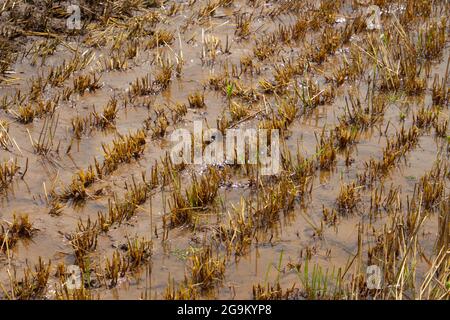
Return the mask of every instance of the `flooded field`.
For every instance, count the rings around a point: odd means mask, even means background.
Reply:
[[[117,0],[105,2],[86,1],[0,1],[0,299],[450,299],[449,101],[450,97],[449,2],[445,1],[411,0],[394,1],[374,0],[307,1],[269,0]],[[194,132],[200,123],[200,153],[223,141],[216,137],[260,129],[279,133],[279,139],[250,141],[239,164],[237,143],[226,149],[237,161],[193,162],[190,152],[175,154],[174,132],[188,132],[188,143],[198,138]],[[279,154],[277,172],[263,173],[260,148],[269,146],[272,160]],[[256,162],[250,160],[257,145]],[[185,161],[173,160],[177,154]]]

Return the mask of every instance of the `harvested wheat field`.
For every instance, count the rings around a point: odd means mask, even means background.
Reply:
[[[0,5],[0,299],[255,299],[259,300],[352,299],[450,299],[450,179],[449,162],[450,146],[449,113],[450,88],[449,3],[444,0],[323,0],[319,1],[259,0],[115,0],[105,1],[1,0]],[[206,152],[226,144],[227,156],[208,161]],[[183,146],[197,146],[181,149],[174,137],[184,137]],[[271,170],[261,159],[270,160]],[[272,134],[264,140],[260,133]]]

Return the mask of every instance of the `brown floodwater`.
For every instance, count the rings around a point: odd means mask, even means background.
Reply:
[[[12,66],[14,81],[0,82],[0,97],[11,97],[19,90],[26,96],[32,79],[49,73],[50,68],[70,60],[73,55],[66,45],[79,48],[80,52],[92,50],[93,60],[74,75],[86,74],[95,70],[100,76],[101,89],[81,95],[75,93],[66,101],[58,102],[55,113],[59,120],[55,130],[53,150],[45,157],[34,152],[30,139],[38,139],[47,114],[28,124],[19,123],[12,112],[0,109],[0,119],[9,122],[9,134],[16,142],[9,150],[0,149],[0,162],[16,158],[22,172],[28,160],[27,171],[23,179],[16,176],[0,195],[0,222],[11,222],[14,214],[27,214],[37,230],[31,239],[22,239],[6,254],[0,250],[0,282],[9,288],[9,272],[16,270],[19,276],[27,266],[33,266],[41,258],[56,267],[59,263],[76,264],[76,259],[68,235],[75,231],[79,220],[96,219],[99,211],[106,212],[114,193],[121,200],[126,192],[125,183],[130,183],[133,177],[139,180],[142,172],[149,173],[156,160],[160,161],[171,148],[170,133],[177,128],[193,129],[193,121],[204,120],[212,127],[216,127],[216,121],[229,106],[226,96],[210,88],[207,83],[211,75],[221,76],[224,66],[239,65],[242,57],[249,55],[260,69],[260,74],[243,74],[239,80],[247,86],[258,88],[259,79],[273,79],[274,70],[305,51],[308,46],[317,46],[322,30],[308,30],[303,42],[287,44],[274,44],[280,51],[263,62],[252,56],[256,40],[276,30],[279,25],[289,26],[296,22],[297,13],[281,13],[272,18],[267,15],[270,10],[282,6],[275,1],[261,1],[257,8],[251,6],[249,1],[235,0],[230,7],[219,7],[213,16],[201,22],[196,19],[184,29],[186,23],[205,1],[198,1],[191,7],[182,1],[181,11],[172,16],[162,15],[164,19],[151,28],[171,30],[176,38],[171,45],[145,49],[145,37],[139,40],[137,57],[128,60],[128,68],[123,71],[104,71],[100,66],[101,57],[108,57],[108,47],[91,48],[83,41],[87,36],[66,38],[42,64],[32,65],[30,55],[18,59]],[[341,183],[353,181],[366,170],[365,163],[372,158],[380,160],[388,137],[393,137],[402,125],[409,129],[413,124],[413,115],[422,107],[428,107],[431,102],[430,89],[417,98],[403,93],[376,93],[388,96],[388,103],[382,121],[360,134],[359,141],[349,149],[352,164],[346,165],[344,152],[338,152],[336,166],[330,170],[318,170],[314,173],[311,196],[303,203],[298,200],[288,214],[282,216],[275,227],[262,232],[243,257],[227,259],[224,280],[203,298],[250,299],[254,285],[278,281],[283,288],[292,287],[293,283],[301,284],[300,275],[286,266],[304,262],[306,251],[311,252],[310,261],[330,270],[344,268],[358,250],[358,226],[363,224],[363,258],[375,240],[370,229],[381,231],[390,223],[389,216],[383,215],[373,222],[369,221],[370,188],[362,190],[362,198],[356,213],[339,218],[337,226],[324,225],[322,236],[318,238],[312,225],[320,226],[323,218],[322,208],[334,208]],[[169,213],[170,186],[157,188],[131,219],[99,235],[97,249],[90,255],[93,269],[100,270],[118,247],[127,242],[127,237],[143,237],[154,242],[151,260],[135,272],[128,272],[114,289],[101,285],[91,290],[102,299],[138,299],[145,295],[161,300],[170,279],[181,282],[189,272],[189,255],[209,240],[218,226],[228,221],[230,215],[240,204],[241,198],[254,199],[258,191],[248,184],[248,177],[243,169],[232,169],[228,186],[220,187],[215,204],[206,211],[200,227],[193,229],[186,226],[170,229],[167,238],[163,237],[163,216]],[[204,92],[206,109],[189,109],[179,124],[169,126],[167,134],[162,138],[147,136],[144,153],[138,159],[119,165],[117,170],[88,186],[89,197],[83,205],[66,204],[59,216],[50,216],[46,198],[51,191],[60,192],[70,183],[74,173],[93,164],[95,159],[101,163],[104,157],[102,146],[110,144],[118,135],[136,131],[157,107],[165,108],[178,102],[188,104],[188,96],[196,91]],[[335,127],[345,111],[346,98],[350,92],[357,92],[363,100],[370,85],[367,80],[372,73],[372,63],[367,63],[362,80],[346,81],[336,91],[335,100],[298,115],[289,127],[285,142],[292,155],[299,149],[304,158],[316,155],[317,137],[323,129]],[[439,157],[448,164],[448,154],[439,153],[444,142],[429,131],[422,134],[417,145],[391,170],[382,183],[387,190],[391,186],[400,189],[399,197],[403,202],[414,193],[415,185]],[[172,83],[162,92],[148,97],[151,106],[124,104],[131,84],[137,79],[157,72],[157,57],[168,57],[173,63],[181,51],[184,61],[181,77],[172,76]],[[71,123],[74,116],[86,116],[94,110],[101,111],[112,96],[118,97],[119,109],[114,128],[107,130],[94,129],[79,140],[74,138]],[[325,87],[324,74],[328,74],[338,65],[353,42],[364,45],[369,31],[363,30],[355,39],[340,47],[316,68],[312,67],[299,77],[299,83],[308,78]],[[433,256],[438,224],[438,214],[430,214],[418,237],[423,256]],[[254,12],[250,35],[244,40],[235,35],[237,12]],[[237,99],[252,114],[277,105],[277,95],[267,93],[260,101],[250,102]],[[212,37],[224,47],[228,40],[231,53],[223,53],[218,46],[212,61],[209,51],[202,62],[202,36]],[[450,52],[447,38],[441,59],[432,61],[428,89],[435,74],[443,78]],[[344,1],[335,18],[350,20],[358,14],[351,1]],[[183,187],[191,184],[191,173],[203,171],[204,166],[189,165],[180,175]],[[71,88],[73,75],[59,87],[47,86],[43,96],[49,99],[66,88]],[[429,267],[426,259],[419,259],[416,272],[421,280]],[[46,37],[26,36],[23,52]],[[57,281],[52,271],[46,297],[53,298]],[[255,128],[263,113],[240,124],[242,128]],[[439,113],[442,119],[449,119],[448,105]],[[110,41],[119,35],[117,31],[110,34]],[[446,191],[448,195],[448,179],[444,179]],[[225,250],[219,246],[218,252],[224,256]],[[342,23],[331,24],[338,30]],[[162,7],[150,10],[164,12]],[[321,1],[310,1],[311,5],[316,5]]]

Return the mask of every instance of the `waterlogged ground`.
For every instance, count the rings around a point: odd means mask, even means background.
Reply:
[[[113,1],[108,9],[81,0],[81,31],[66,28],[66,2],[5,2],[0,7],[1,44],[0,105],[0,179],[0,268],[1,298],[186,299],[231,299],[276,298],[298,299],[449,298],[449,130],[447,125],[449,117],[449,5],[444,1],[193,1],[120,1]],[[228,128],[264,128],[281,130],[282,167],[278,176],[260,176],[256,167],[221,164],[209,170],[205,165],[188,165],[171,170],[165,157],[173,145],[169,135],[180,127],[192,131],[194,120],[214,129],[226,119]],[[113,170],[104,165],[115,140],[143,129],[142,145],[131,155],[114,160]],[[196,180],[209,196],[198,208],[188,201],[184,207],[174,205],[174,194],[184,198]],[[87,171],[91,165],[95,177],[65,198],[79,170]],[[66,287],[74,264],[83,272],[83,288]],[[124,216],[100,220],[114,206],[128,205]],[[374,278],[365,272],[368,265],[379,266],[381,282],[367,283]],[[32,227],[14,228],[14,217],[28,217]],[[77,86],[76,79],[83,75],[95,78],[98,83]],[[138,202],[133,199],[133,184],[144,188]],[[115,99],[117,108],[109,118],[104,109]],[[204,106],[196,107],[192,94],[204,96]],[[19,168],[9,177],[6,171],[16,160]],[[77,119],[84,123],[83,129],[76,128]],[[51,269],[38,268],[39,260]],[[32,121],[25,120],[28,108]]]

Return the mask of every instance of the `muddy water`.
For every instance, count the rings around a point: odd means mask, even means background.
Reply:
[[[23,179],[17,178],[0,198],[0,220],[11,221],[14,213],[27,214],[38,230],[31,240],[21,240],[11,251],[9,257],[0,252],[0,282],[8,284],[8,270],[16,269],[20,273],[28,264],[33,265],[41,257],[55,266],[62,261],[67,265],[75,263],[75,257],[67,235],[74,231],[79,220],[96,219],[98,211],[105,212],[114,193],[121,199],[125,193],[125,183],[151,169],[156,160],[160,160],[170,148],[168,136],[158,139],[147,138],[145,152],[138,160],[122,165],[113,173],[94,183],[89,189],[92,195],[82,207],[66,204],[60,216],[49,216],[45,197],[51,190],[60,191],[69,184],[75,172],[103,159],[102,144],[109,145],[117,134],[125,134],[141,128],[144,120],[158,106],[172,105],[178,102],[187,104],[188,96],[196,91],[204,91],[207,108],[203,110],[190,109],[182,121],[168,133],[177,128],[191,128],[194,120],[204,119],[212,128],[229,103],[223,95],[208,88],[207,82],[210,75],[221,75],[224,65],[239,64],[241,57],[252,54],[254,39],[274,31],[279,24],[289,25],[296,21],[294,15],[282,14],[273,19],[256,13],[278,7],[269,1],[258,9],[252,8],[243,1],[234,1],[232,8],[218,8],[215,17],[189,25],[185,32],[177,33],[200,4],[185,9],[156,26],[173,31],[176,39],[171,46],[147,50],[142,45],[137,58],[129,61],[129,69],[122,71],[100,72],[102,89],[80,96],[74,94],[69,101],[59,103],[56,112],[59,116],[54,145],[60,144],[59,153],[52,151],[48,157],[35,155],[29,138],[38,139],[44,119],[35,119],[33,123],[25,125],[18,123],[10,113],[0,109],[0,119],[6,119],[10,124],[9,133],[19,147],[0,151],[0,161],[17,158],[22,171],[28,158],[28,170]],[[406,105],[410,108],[403,123],[406,129],[412,125],[412,115],[421,105],[429,106],[430,98],[428,92],[423,99],[404,96],[391,100],[381,123],[363,133],[351,152],[352,164],[346,167],[344,154],[338,155],[336,168],[328,172],[316,172],[313,183],[313,191],[305,206],[297,204],[289,215],[283,218],[276,229],[261,237],[245,256],[228,260],[224,282],[208,298],[252,298],[252,285],[270,283],[277,279],[283,287],[291,287],[293,283],[300,283],[300,276],[286,267],[288,263],[301,263],[307,250],[312,252],[311,261],[329,270],[344,268],[357,251],[357,226],[368,221],[366,209],[369,205],[370,193],[366,192],[356,215],[341,218],[337,227],[324,227],[322,238],[315,236],[311,223],[320,227],[323,207],[333,208],[342,182],[349,182],[366,169],[364,163],[371,158],[380,159],[388,137],[392,136],[401,127],[400,114]],[[169,187],[155,190],[151,200],[144,203],[132,219],[99,235],[97,249],[92,255],[93,268],[101,268],[117,247],[126,242],[128,237],[138,236],[153,240],[153,256],[149,264],[122,279],[116,288],[108,289],[103,286],[92,290],[102,299],[138,299],[145,293],[152,298],[162,298],[169,279],[181,282],[188,271],[188,260],[193,248],[199,247],[239,204],[241,197],[253,198],[256,191],[245,185],[248,179],[242,171],[231,176],[232,182],[245,182],[232,188],[221,187],[218,198],[224,200],[208,212],[209,218],[201,230],[182,227],[170,230],[168,239],[163,240],[162,216],[168,213]],[[73,117],[101,110],[112,96],[126,97],[131,83],[137,79],[156,72],[154,57],[169,57],[172,62],[181,50],[185,62],[181,78],[172,77],[170,88],[152,97],[152,108],[120,104],[115,128],[108,131],[95,130],[78,140],[73,138],[70,125]],[[308,158],[316,153],[317,137],[324,127],[333,128],[344,111],[346,94],[352,90],[364,97],[367,90],[367,81],[362,80],[355,83],[346,83],[338,89],[333,103],[320,106],[295,120],[290,126],[286,144],[293,154],[298,148]],[[390,174],[384,181],[385,186],[393,185],[400,188],[402,201],[413,194],[415,184],[426,171],[430,170],[436,158],[440,143],[431,132],[423,135],[418,146]],[[72,57],[66,46],[59,45],[56,53],[48,58],[44,65],[31,66],[27,56],[13,66],[20,79],[8,85],[0,84],[0,96],[11,96],[17,90],[27,91],[31,78]],[[274,68],[303,51],[306,44],[280,46],[280,53],[260,63],[261,75],[243,75],[241,79],[247,86],[257,87],[259,78],[271,79]],[[227,39],[231,45],[231,54],[216,53],[216,61],[202,61],[202,33],[216,37],[224,47]],[[235,37],[235,12],[255,12],[255,20],[251,24],[252,33],[247,40]],[[437,216],[430,216],[419,239],[426,256],[432,255],[437,227]],[[444,75],[449,52],[448,43],[443,58],[432,66],[432,74]],[[96,56],[90,64],[76,74],[85,74],[96,69],[99,56],[108,54],[106,49],[94,49]],[[192,172],[198,172],[201,167],[189,166],[181,175],[183,185],[189,185]],[[349,19],[356,15],[347,0],[337,16]],[[326,71],[336,65],[339,53],[330,57],[320,68]],[[324,84],[321,73],[310,69],[306,76]],[[266,108],[263,102],[248,105],[251,113]],[[374,225],[379,231],[388,221],[388,217],[381,217]],[[320,32],[308,31],[306,38],[312,42],[320,36]],[[257,126],[258,117],[245,122],[243,127]],[[48,88],[44,95],[50,97],[62,88]],[[364,253],[373,241],[373,237],[364,238]],[[276,106],[276,98],[268,94],[266,103]],[[81,42],[72,41],[70,45],[78,45],[82,51],[88,48]],[[423,274],[427,270],[422,260],[417,272]],[[29,37],[27,46],[31,46],[38,38]],[[64,83],[64,87],[72,87],[71,78]],[[447,108],[442,115],[449,117]],[[65,152],[71,146],[70,154]]]

